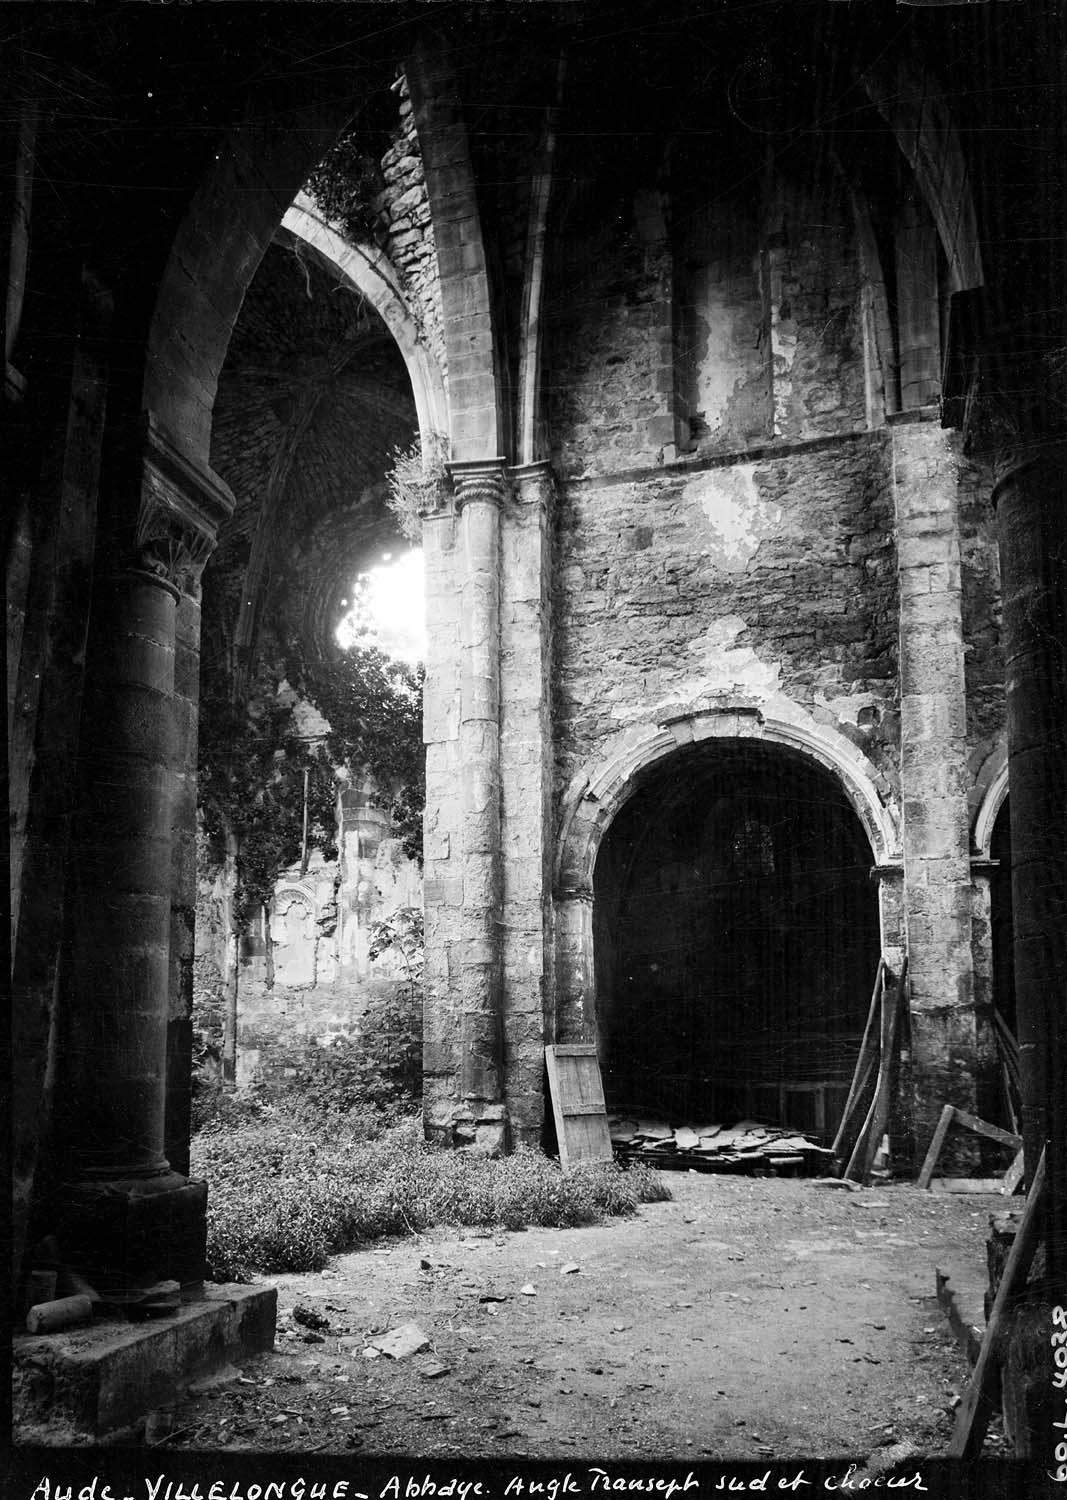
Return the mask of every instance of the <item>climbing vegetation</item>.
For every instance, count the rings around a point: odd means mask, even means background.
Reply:
[[[449,492],[449,480],[446,466],[449,450],[448,440],[443,434],[433,433],[426,438],[418,438],[410,446],[394,448],[392,466],[387,474],[388,504],[397,522],[401,534],[409,541],[420,541],[422,533],[422,517],[443,504]]]
[[[201,697],[198,798],[209,858],[220,867],[229,852],[235,868],[233,926],[244,934],[261,906],[269,904],[277,879],[300,858],[303,845],[306,777],[308,846],[330,859],[336,857],[337,797],[341,781],[371,775],[409,857],[420,859],[425,778],[421,718],[422,670],[391,659],[373,646],[346,651],[333,647],[325,659],[310,662],[294,657],[285,668],[294,691],[312,703],[329,723],[330,731],[323,741],[312,741],[299,735],[292,695],[278,696],[277,678],[265,672],[246,703],[232,703],[226,681],[205,673]]]

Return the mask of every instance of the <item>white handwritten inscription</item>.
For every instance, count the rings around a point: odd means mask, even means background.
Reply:
[[[802,1467],[783,1474],[771,1470],[745,1477],[706,1469],[699,1477],[690,1470],[682,1477],[620,1475],[598,1465],[552,1477],[516,1475],[491,1487],[487,1481],[399,1474],[391,1476],[375,1495],[356,1489],[349,1480],[312,1481],[298,1476],[288,1481],[187,1482],[170,1480],[165,1474],[143,1479],[143,1490],[131,1483],[131,1494],[96,1477],[79,1487],[57,1483],[47,1476],[40,1478],[27,1500],[514,1500],[566,1500],[570,1497],[649,1495],[659,1500],[673,1500],[694,1490],[698,1494],[799,1492],[809,1487],[847,1496],[869,1489],[908,1489],[925,1493],[927,1489],[919,1472],[907,1475],[866,1474],[852,1463],[844,1473],[809,1480]],[[1057,1389],[1067,1388],[1067,1332],[1057,1347]],[[1063,1448],[1063,1462],[1055,1478],[1067,1478],[1067,1440],[1056,1449],[1057,1464]],[[1054,1425],[1067,1431],[1067,1419]]]
[[[1067,1482],[1067,1308],[1056,1305],[1052,1311],[1053,1330],[1051,1336],[1053,1355],[1053,1373],[1052,1378],[1054,1390],[1063,1393],[1064,1408],[1060,1420],[1052,1422],[1053,1430],[1062,1434],[1054,1449],[1055,1468],[1050,1476],[1055,1482],[1062,1483]]]

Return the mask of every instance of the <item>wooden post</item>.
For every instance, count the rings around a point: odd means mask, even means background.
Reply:
[[[998,1357],[998,1349],[1008,1308],[1025,1280],[1041,1237],[1045,1183],[1045,1153],[1042,1152],[1027,1198],[1025,1209],[998,1288],[973,1374],[957,1411],[955,1430],[947,1451],[947,1457],[971,1459],[980,1453],[990,1418],[990,1395]]]

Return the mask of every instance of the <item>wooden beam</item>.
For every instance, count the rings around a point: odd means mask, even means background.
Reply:
[[[1027,1197],[1025,1209],[998,1288],[974,1371],[957,1411],[955,1429],[947,1451],[948,1458],[972,1459],[980,1453],[990,1419],[991,1395],[998,1362],[998,1349],[1008,1311],[1015,1296],[1022,1289],[1041,1236],[1042,1212],[1045,1187],[1045,1154],[1043,1150]]]
[[[984,1121],[975,1116],[957,1108],[955,1112],[955,1119],[957,1123],[977,1134],[1010,1146],[1017,1150],[1021,1147],[1022,1141],[1020,1136]]]
[[[928,1189],[949,1128],[956,1113],[954,1106],[945,1105],[935,1130],[917,1180],[917,1186],[922,1189]]]

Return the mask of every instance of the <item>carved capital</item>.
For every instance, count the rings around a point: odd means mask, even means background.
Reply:
[[[540,506],[547,512],[551,511],[557,492],[555,476],[550,463],[543,461],[511,468],[508,472],[511,483],[511,493],[516,502],[524,506]]]
[[[502,457],[488,460],[452,462],[446,465],[452,482],[455,507],[458,514],[465,505],[478,503],[492,505],[499,509],[503,503],[507,486],[505,463]]]
[[[151,412],[144,412],[131,457],[138,467],[139,505],[134,545],[135,566],[181,591],[193,589],[216,541],[219,527],[233,512],[235,501],[230,489],[212,470],[181,451],[159,427]]]
[[[192,592],[214,545],[214,540],[195,528],[184,524],[172,515],[158,509],[142,515],[135,541],[134,570],[150,575],[178,595]]]

